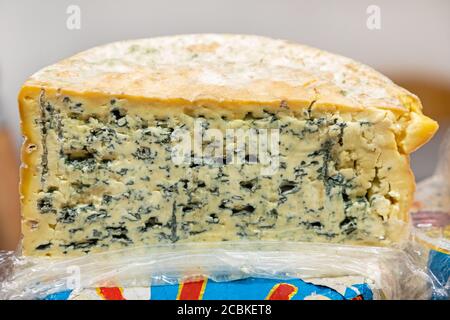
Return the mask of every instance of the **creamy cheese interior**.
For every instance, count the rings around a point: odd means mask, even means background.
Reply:
[[[180,105],[162,107],[115,98],[104,101],[62,95],[47,97],[43,90],[35,103],[41,112],[32,127],[41,140],[36,146],[39,152],[38,186],[26,201],[36,214],[25,216],[25,251],[39,255],[75,254],[149,244],[204,241],[271,240],[357,243],[379,243],[387,240],[390,221],[399,214],[399,191],[392,182],[393,172],[403,165],[391,128],[395,120],[391,112],[378,109],[355,113],[316,111],[313,105],[300,111],[292,111],[286,103],[279,106],[243,106],[239,108],[219,108],[207,105],[192,107]],[[277,170],[272,174],[262,175],[263,163],[226,163],[235,140],[223,141],[225,153],[222,160],[214,163],[174,163],[171,152],[176,142],[172,134],[180,128],[192,137],[195,123],[199,119],[206,129],[219,129],[226,138],[226,129],[273,129],[279,132],[279,154]],[[245,160],[256,157],[245,150]],[[202,142],[204,148],[211,142],[206,139]]]

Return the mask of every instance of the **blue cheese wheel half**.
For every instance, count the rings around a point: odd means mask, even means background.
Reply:
[[[299,44],[256,36],[236,35],[198,34],[116,42],[85,51],[41,70],[29,78],[22,87],[19,96],[22,134],[25,138],[22,149],[21,185],[23,254],[37,256],[68,256],[148,245],[232,241],[281,241],[339,243],[383,246],[401,243],[409,235],[408,211],[412,202],[415,185],[408,155],[428,141],[438,128],[437,123],[424,115],[418,98],[372,69],[349,59]]]

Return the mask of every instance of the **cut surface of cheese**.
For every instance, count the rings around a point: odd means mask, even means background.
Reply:
[[[430,139],[437,129],[437,123],[423,115],[419,99],[368,67],[343,57],[285,41],[253,36],[211,35],[189,35],[119,42],[91,49],[43,69],[26,81],[19,95],[22,130],[25,139],[22,149],[21,188],[23,224],[23,251],[25,255],[74,255],[151,244],[208,241],[269,240],[388,245],[404,240],[408,230],[408,212],[414,192],[414,177],[410,169],[408,155]],[[188,151],[180,161],[173,155],[181,140],[188,141]]]

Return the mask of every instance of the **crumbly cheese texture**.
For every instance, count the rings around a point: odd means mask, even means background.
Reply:
[[[408,227],[408,212],[414,192],[414,178],[409,166],[408,154],[427,142],[437,129],[437,123],[423,115],[419,99],[371,69],[349,59],[293,43],[253,36],[227,35],[187,35],[115,43],[92,49],[43,69],[31,77],[22,88],[19,98],[23,135],[21,182],[24,254],[54,256],[73,255],[152,244],[207,241],[272,240],[387,245],[404,240]],[[277,170],[270,174],[261,174],[265,163],[246,161],[237,164],[228,160],[237,141],[226,138],[228,130],[276,130],[279,134],[279,153]],[[192,137],[197,121],[203,128],[216,130],[223,135],[224,157],[216,162],[173,162],[174,132],[181,130]],[[249,151],[245,155],[246,160],[256,157]]]

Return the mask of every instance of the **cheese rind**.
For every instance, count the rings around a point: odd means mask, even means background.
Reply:
[[[407,232],[407,215],[414,189],[414,179],[409,166],[408,153],[430,138],[438,126],[422,114],[418,99],[368,68],[341,57],[286,42],[246,36],[196,35],[118,43],[87,51],[41,71],[26,82],[19,96],[22,125],[25,140],[22,151],[22,174],[23,250],[26,255],[71,255],[150,244],[200,241],[266,240],[333,242],[383,245],[401,241]],[[226,137],[227,129],[277,130],[279,134],[279,165],[273,175],[261,175],[262,163],[222,163],[218,165],[187,163],[176,164],[171,157],[173,132],[182,128],[190,136],[197,121],[201,121],[207,129],[216,129]],[[224,147],[231,143],[224,138]]]

